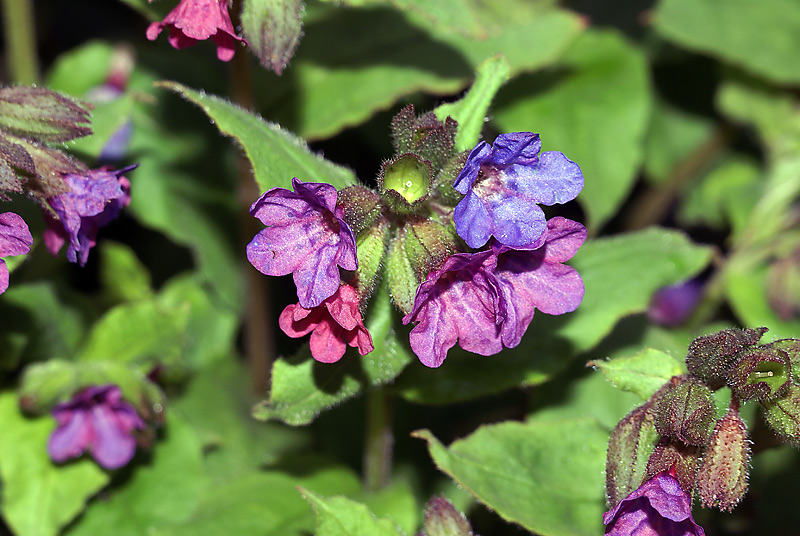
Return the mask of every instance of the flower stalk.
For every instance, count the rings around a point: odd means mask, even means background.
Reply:
[[[40,78],[38,57],[36,47],[36,37],[33,16],[33,8],[31,0],[2,0],[6,55],[6,60],[9,70],[11,80],[16,83],[29,85],[38,83]]]

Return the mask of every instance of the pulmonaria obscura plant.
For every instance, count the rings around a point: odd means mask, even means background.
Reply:
[[[458,125],[450,116],[441,122],[432,112],[417,116],[412,105],[405,108],[392,120],[393,156],[382,165],[376,190],[358,184],[339,191],[329,184],[292,179],[293,191],[276,187],[263,194],[252,206],[249,212],[266,226],[247,247],[248,260],[265,275],[293,275],[299,303],[288,306],[280,316],[280,328],[292,338],[311,333],[311,355],[320,362],[335,362],[343,356],[346,344],[357,348],[362,356],[374,349],[363,319],[370,296],[383,278],[395,305],[403,313],[402,324],[413,324],[409,345],[427,367],[440,367],[453,345],[481,355],[492,355],[519,344],[537,309],[552,316],[574,311],[583,299],[584,285],[576,270],[562,263],[572,258],[587,236],[583,225],[560,216],[547,220],[540,206],[572,201],[584,186],[580,167],[558,151],[540,153],[541,143],[537,134],[521,132],[499,135],[493,146],[481,141],[469,154],[454,151]]]

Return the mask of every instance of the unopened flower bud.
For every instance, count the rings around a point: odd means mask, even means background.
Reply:
[[[394,213],[412,213],[427,196],[432,182],[432,171],[430,162],[422,160],[416,155],[407,153],[385,163],[381,172],[380,183],[381,190],[387,203]]]
[[[730,511],[735,507],[744,495],[747,488],[750,453],[750,443],[747,438],[747,428],[739,415],[736,402],[722,419],[718,421],[705,452],[697,477],[696,489],[704,507],[718,506],[721,511]]]
[[[393,120],[391,125],[393,141],[396,156],[406,153],[412,153],[430,164],[433,176],[437,175],[448,160],[453,155],[457,128],[457,122],[449,116],[443,121],[438,120],[434,113],[428,112],[416,118],[413,105],[408,105]]]
[[[768,349],[775,349],[784,352],[787,356],[791,365],[791,377],[793,382],[800,385],[800,339],[780,339],[761,347]]]
[[[786,353],[776,347],[758,346],[743,352],[737,356],[735,364],[727,375],[728,383],[731,388],[738,397],[743,400],[766,400],[774,398],[790,383],[791,371],[791,364]]]
[[[735,356],[747,348],[756,345],[761,337],[768,329],[763,327],[752,329],[726,329],[714,334],[697,338],[690,344],[686,360],[687,366],[691,374],[702,381],[713,390],[718,389],[726,384],[726,375],[735,362]]]
[[[426,505],[425,511],[424,536],[472,536],[471,526],[464,516],[456,510],[454,506],[445,497],[433,497]]]
[[[796,446],[800,446],[800,386],[794,384],[790,384],[783,395],[773,400],[761,402],[765,409],[764,418],[769,425],[780,437]]]
[[[698,447],[684,444],[680,442],[662,438],[657,444],[648,461],[647,470],[647,479],[651,478],[660,473],[671,470],[683,490],[692,491],[700,461],[700,453]]]
[[[386,221],[380,219],[374,226],[367,229],[358,235],[356,241],[357,250],[358,268],[352,281],[362,299],[371,295],[378,280],[378,274],[386,247],[386,243],[389,227]]]
[[[647,462],[654,449],[659,437],[654,424],[655,416],[652,403],[649,402],[636,408],[620,421],[611,433],[608,448],[606,466],[606,483],[607,503],[612,509],[623,499],[640,486],[647,476]]]
[[[656,428],[661,435],[680,440],[689,445],[704,445],[709,437],[711,425],[716,413],[715,404],[712,392],[708,387],[696,379],[684,376],[675,378],[670,388],[666,390],[658,402],[656,408],[657,417],[655,422]]]

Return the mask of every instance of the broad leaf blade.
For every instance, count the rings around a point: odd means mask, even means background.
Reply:
[[[275,124],[269,123],[257,116],[221,98],[190,89],[175,82],[161,82],[160,86],[171,90],[181,95],[201,108],[214,122],[222,133],[234,138],[240,143],[251,163],[256,181],[263,192],[274,187],[290,188],[292,178],[296,177],[307,182],[325,182],[340,189],[358,182],[351,170],[327,161],[322,157],[311,152],[304,142]]]
[[[632,356],[618,358],[607,361],[592,361],[587,364],[598,367],[614,385],[622,390],[631,392],[646,400],[656,391],[664,385],[671,377],[685,373],[685,369],[680,361],[669,354],[653,348],[646,348]]]
[[[517,523],[533,532],[550,536],[586,536],[599,534],[604,507],[603,486],[603,472],[608,433],[593,421],[585,419],[571,419],[559,421],[522,423],[512,422],[482,427],[469,436],[445,447],[426,429],[413,434],[427,441],[430,453],[436,465],[482,502],[506,520]]]
[[[317,518],[316,536],[396,536],[404,534],[391,520],[384,518],[378,518],[364,505],[341,496],[323,497],[301,487],[300,491],[303,496],[314,508]]]

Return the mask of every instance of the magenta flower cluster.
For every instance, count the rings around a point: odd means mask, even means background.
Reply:
[[[465,243],[455,252],[427,270],[414,294],[413,306],[404,311],[403,324],[415,323],[410,335],[410,346],[425,366],[439,367],[445,359],[449,349],[458,344],[467,351],[490,356],[519,344],[537,309],[553,316],[576,310],[585,290],[579,273],[563,263],[572,257],[587,237],[583,225],[559,216],[547,221],[538,204],[562,203],[573,199],[584,185],[580,168],[559,152],[539,153],[540,144],[537,134],[516,133],[499,136],[493,148],[482,141],[469,155],[453,187],[465,196],[454,209],[439,208],[439,213],[450,211],[450,224]],[[292,191],[273,187],[252,205],[250,212],[266,226],[246,248],[250,263],[265,275],[293,275],[299,303],[286,308],[280,316],[280,329],[292,338],[311,333],[311,355],[320,362],[336,362],[343,356],[347,345],[357,348],[362,356],[373,350],[373,344],[362,318],[367,290],[351,281],[360,281],[356,240],[333,186],[322,183],[305,183],[295,178]],[[360,205],[360,211],[380,210],[376,200],[371,207]],[[380,220],[391,226],[392,216]]]

